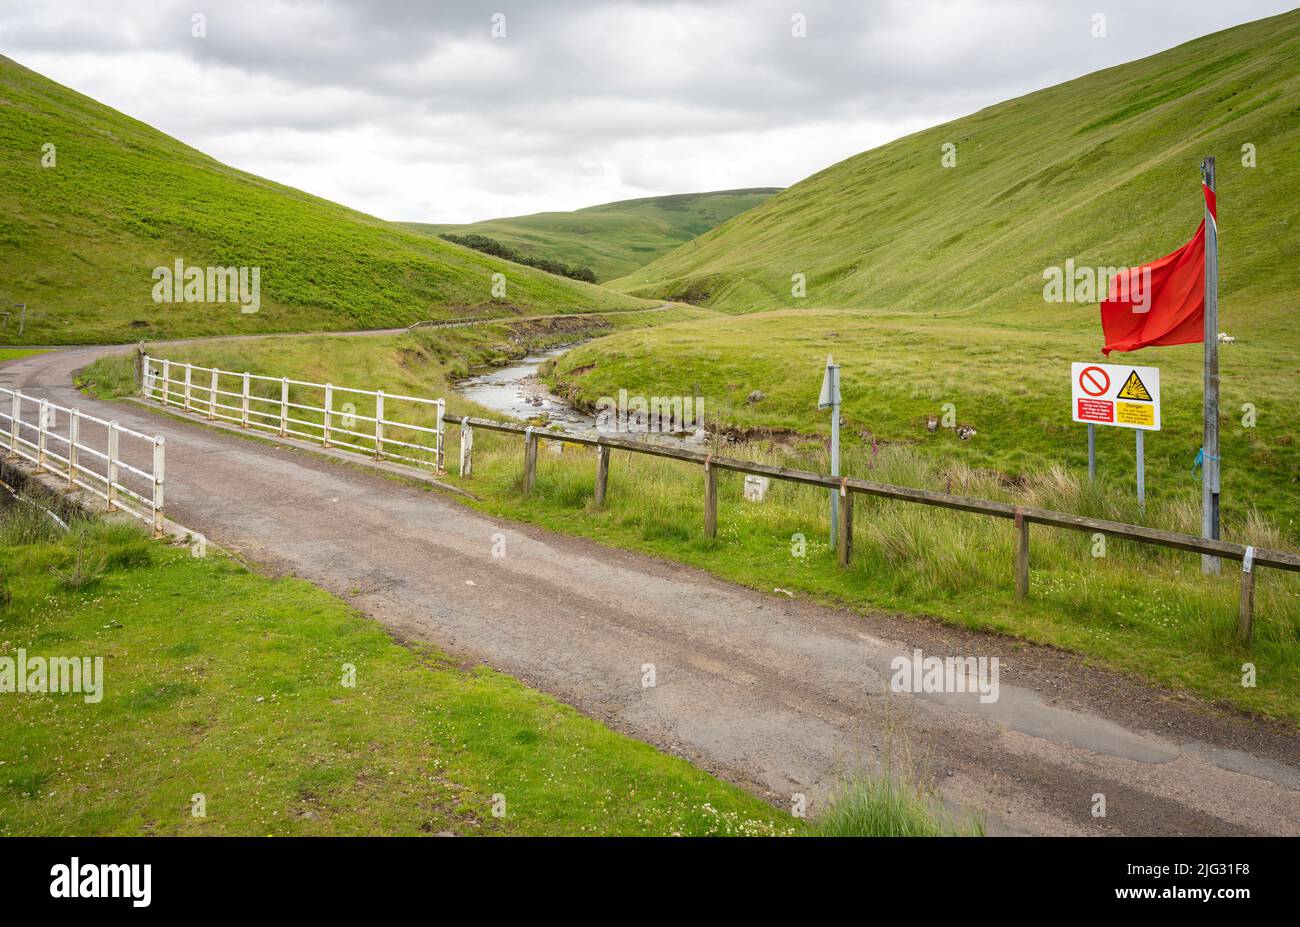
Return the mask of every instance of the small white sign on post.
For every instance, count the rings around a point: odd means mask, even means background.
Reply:
[[[841,402],[838,373],[840,368],[828,357],[827,364],[825,370],[817,408],[822,409],[837,407]]]
[[[1072,363],[1071,379],[1072,393],[1072,417],[1075,422],[1157,431],[1161,429],[1160,400],[1160,381],[1158,368],[1123,365],[1080,363]]]

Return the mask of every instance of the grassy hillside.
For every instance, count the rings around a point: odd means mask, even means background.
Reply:
[[[780,188],[757,188],[645,198],[615,202],[569,212],[552,212],[462,224],[407,223],[408,227],[432,233],[482,234],[508,245],[527,255],[552,259],[574,267],[591,267],[600,282],[626,274],[766,200]]]
[[[299,330],[336,330],[396,326],[424,319],[466,315],[505,315],[636,307],[640,301],[463,249],[228,167],[139,122],[57,84],[0,55],[0,303],[28,303],[26,334],[18,340],[14,318],[0,338],[32,344]],[[244,314],[232,303],[154,303],[152,270],[180,258],[188,265],[260,267],[261,311]],[[506,296],[493,298],[491,276],[499,270],[507,275]],[[42,166],[47,143],[54,145],[54,166]]]
[[[1202,215],[1197,160],[1216,154],[1219,167],[1223,314],[1226,327],[1250,334],[1293,334],[1298,291],[1292,265],[1300,240],[1300,10],[1212,35],[1174,49],[994,106],[962,119],[923,131],[834,165],[612,285],[642,295],[683,298],[734,311],[801,306],[907,309],[919,313],[974,317],[1046,332],[1096,330],[1096,307],[1044,303],[1042,270],[1073,257],[1077,265],[1118,266],[1162,256],[1188,240]],[[791,297],[791,276],[807,275],[807,297]],[[942,144],[956,144],[956,167],[942,167]],[[1255,145],[1258,167],[1242,166],[1244,144]]]

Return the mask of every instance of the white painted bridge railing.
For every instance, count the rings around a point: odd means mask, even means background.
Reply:
[[[445,400],[406,396],[370,390],[229,371],[172,361],[141,355],[141,394],[165,405],[235,423],[244,428],[260,429],[284,437],[293,436],[316,442],[325,447],[342,447],[381,459],[394,459],[443,470],[445,458]]]
[[[35,464],[35,473],[51,473],[66,480],[67,490],[81,489],[104,500],[107,511],[123,511],[149,524],[156,538],[163,534],[164,480],[164,439],[124,428],[115,421],[108,421],[16,391],[0,388],[0,437],[7,460],[23,459]]]

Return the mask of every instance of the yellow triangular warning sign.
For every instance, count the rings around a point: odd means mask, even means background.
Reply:
[[[1133,370],[1124,385],[1115,398],[1150,402],[1153,401],[1151,396],[1135,370]]]

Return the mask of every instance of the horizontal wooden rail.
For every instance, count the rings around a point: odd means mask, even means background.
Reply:
[[[692,450],[608,436],[550,431],[532,428],[530,433],[537,438],[589,446],[612,448],[704,465],[735,472],[836,490],[843,485],[849,492],[1014,520],[1018,508],[1022,510],[1024,521],[1059,528],[1105,534],[1134,541],[1242,561],[1247,549],[1246,545],[1101,519],[935,491],[853,478],[843,478],[812,472],[710,455]],[[1254,548],[1254,560],[1256,564],[1300,573],[1300,555],[1283,551]],[[446,420],[494,431],[523,435],[531,430],[526,426],[477,418],[448,415]]]
[[[525,493],[531,491],[536,475],[536,446],[539,438],[598,448],[595,505],[604,505],[607,495],[610,450],[617,449],[700,465],[704,468],[704,530],[707,537],[716,537],[717,521],[716,471],[720,469],[838,491],[840,516],[836,552],[839,565],[848,567],[852,554],[852,499],[853,493],[1012,520],[1016,529],[1015,582],[1017,599],[1028,597],[1030,572],[1029,531],[1030,524],[1092,533],[1237,561],[1243,563],[1238,618],[1238,638],[1249,643],[1253,638],[1254,569],[1261,566],[1300,573],[1300,555],[1286,551],[1260,548],[1136,525],[936,491],[844,477],[715,456],[687,449],[602,435],[550,431],[512,423],[449,415],[447,419],[461,424],[463,472],[469,473],[466,441],[472,441],[473,428],[525,436],[525,472],[522,485]]]

